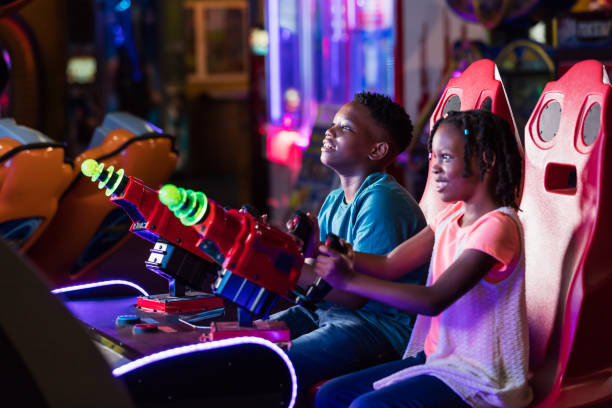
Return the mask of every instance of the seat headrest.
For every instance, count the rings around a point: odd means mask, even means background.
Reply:
[[[0,119],[0,138],[7,137],[15,140],[24,145],[39,143],[54,143],[55,141],[42,133],[34,129],[23,126],[17,124],[15,120],[11,118],[6,118],[4,119]]]
[[[96,128],[89,144],[88,149],[89,149],[101,146],[108,133],[116,129],[125,129],[137,136],[153,132],[162,134],[162,130],[148,122],[127,112],[113,112],[107,114],[104,119],[102,124]]]

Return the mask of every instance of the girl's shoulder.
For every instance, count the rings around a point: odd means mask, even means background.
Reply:
[[[502,207],[489,212],[480,217],[475,223],[471,225],[469,229],[472,231],[484,231],[485,237],[487,234],[496,235],[506,235],[518,241],[522,234],[522,230],[520,222],[516,213],[512,208],[506,207]]]

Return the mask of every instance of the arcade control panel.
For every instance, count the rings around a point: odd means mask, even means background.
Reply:
[[[149,295],[140,288],[135,289],[119,281],[95,287],[78,287],[55,290],[56,295],[61,296],[64,303],[74,316],[84,324],[95,343],[100,347],[111,366],[116,367],[130,361],[164,350],[197,343],[237,336],[235,330],[228,331],[228,336],[223,336],[223,327],[236,319],[236,308],[231,305],[224,307],[223,300],[217,296],[196,292],[189,292],[189,295],[201,298],[198,310],[189,309],[193,303],[183,303],[182,298],[174,298],[163,295],[167,310],[163,312],[151,310],[143,307],[148,299],[155,301],[161,295]],[[240,335],[249,336],[249,330],[258,330],[258,336],[266,338],[265,332],[270,331],[267,337],[285,349],[290,347],[289,333],[279,329],[275,322],[263,321],[256,321],[253,328],[246,327]],[[210,332],[212,322],[216,323],[217,331],[216,336]]]

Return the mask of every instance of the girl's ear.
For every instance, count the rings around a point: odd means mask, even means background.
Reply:
[[[485,171],[489,171],[493,170],[496,165],[496,157],[495,153],[491,153],[491,157],[492,156],[488,161],[486,153],[483,152],[483,161],[486,163],[488,163],[488,167]]]
[[[390,147],[388,142],[384,141],[379,141],[381,142],[376,142],[369,152],[368,157],[372,160],[380,160],[384,158],[389,153]]]

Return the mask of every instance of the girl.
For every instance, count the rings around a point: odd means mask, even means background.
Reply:
[[[409,344],[403,359],[337,378],[325,384],[316,396],[317,407],[525,407],[533,397],[527,382],[528,342],[525,300],[522,231],[515,210],[521,182],[522,157],[508,123],[490,112],[473,110],[448,113],[434,125],[428,143],[432,164],[430,177],[434,177],[437,191],[444,202],[452,203],[426,228],[385,256],[357,253],[342,255],[321,245],[314,271],[334,287],[361,295],[419,315]],[[425,263],[431,257],[427,287],[394,282],[395,278]],[[372,275],[385,276],[386,281]]]

